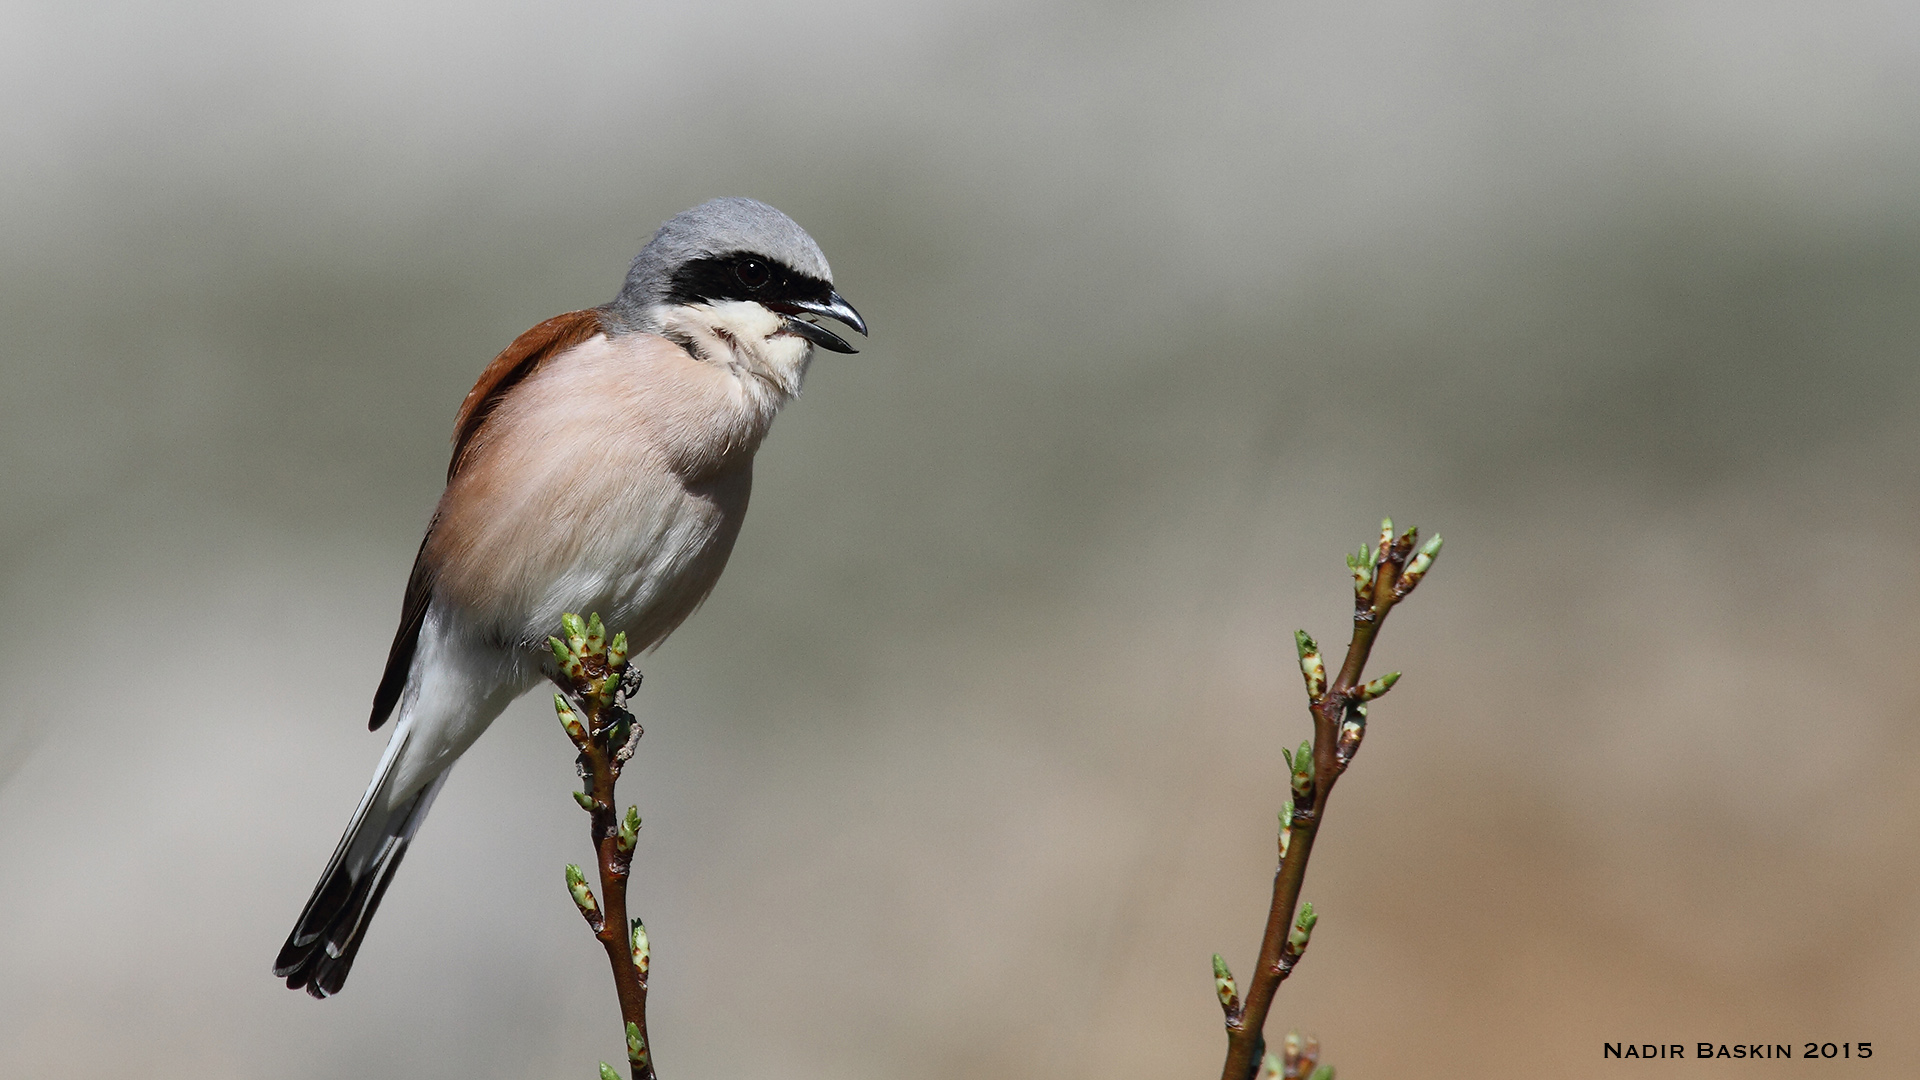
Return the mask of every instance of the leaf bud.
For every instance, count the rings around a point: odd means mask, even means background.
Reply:
[[[630,806],[624,819],[619,828],[616,840],[616,847],[620,854],[625,855],[631,853],[637,843],[637,833],[641,827],[641,819],[636,806]]]
[[[555,694],[554,700],[557,717],[568,735],[577,742],[586,740],[586,731],[563,694]]]
[[[643,980],[647,975],[650,967],[650,941],[643,922],[636,917],[631,923],[630,952],[632,963]]]
[[[590,922],[597,921],[599,917],[599,907],[579,865],[568,864],[566,868],[566,878],[569,890],[576,904],[584,915]]]
[[[1355,554],[1347,556],[1346,563],[1352,575],[1356,598],[1362,602],[1370,598],[1374,565],[1373,558],[1367,546],[1363,544]]]
[[[1336,740],[1336,756],[1343,762],[1350,762],[1364,736],[1367,711],[1365,702],[1350,702],[1345,717],[1340,726]]]
[[[1324,695],[1326,684],[1326,671],[1316,643],[1304,630],[1296,631],[1296,643],[1300,665],[1310,700],[1316,702]]]
[[[1311,803],[1313,794],[1314,766],[1311,744],[1304,741],[1291,757],[1291,786],[1295,803]]]
[[[1237,985],[1224,959],[1218,954],[1214,954],[1212,961],[1216,987],[1216,993],[1222,1007],[1231,1010],[1237,999]]]
[[[574,613],[564,613],[562,617],[562,627],[569,649],[576,655],[585,654],[587,639],[587,628],[581,617]]]
[[[1297,1031],[1288,1033],[1283,1048],[1283,1077],[1287,1080],[1303,1080],[1317,1063],[1320,1049],[1316,1038],[1309,1036],[1304,1037]]]
[[[1362,701],[1370,701],[1383,695],[1391,689],[1401,677],[1401,672],[1391,672],[1370,681],[1360,688],[1358,695]]]
[[[1296,955],[1303,954],[1308,945],[1318,918],[1311,902],[1305,902],[1302,906],[1293,928],[1289,933],[1287,943],[1291,951]]]
[[[1395,598],[1403,598],[1414,590],[1430,568],[1442,547],[1442,537],[1435,535],[1424,544],[1413,558],[1395,586]]]

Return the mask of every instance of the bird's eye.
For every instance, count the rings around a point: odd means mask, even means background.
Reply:
[[[750,289],[757,289],[767,284],[771,275],[769,266],[765,262],[754,259],[744,259],[735,264],[735,275],[742,285]]]

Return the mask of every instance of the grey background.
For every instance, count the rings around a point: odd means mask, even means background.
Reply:
[[[1876,1040],[1875,1074],[1907,1072],[1920,963],[1920,741],[1915,740],[1920,440],[1920,9],[1905,3],[781,4],[74,5],[15,0],[0,19],[0,1077],[584,1077],[620,1052],[604,965],[563,893],[560,866],[587,854],[566,742],[537,698],[516,704],[457,771],[389,896],[345,995],[321,1004],[279,988],[266,969],[384,743],[362,725],[460,397],[488,358],[528,324],[611,296],[633,252],[663,217],[717,193],[768,199],[813,231],[875,335],[860,357],[825,356],[761,455],[755,509],[715,598],[646,665],[645,744],[626,788],[646,816],[634,902],[655,940],[654,1035],[666,1077],[1210,1076],[1223,1046],[1206,957],[1252,966],[1284,779],[1278,749],[1306,734],[1289,633],[1343,637],[1346,552],[1387,512],[1448,537],[1435,575],[1388,629],[1375,670],[1405,670],[1337,798],[1305,891],[1325,916],[1273,1022],[1317,1031],[1344,1077],[1618,1077],[1601,1042]],[[1733,1075],[1687,1061],[1662,1075]]]

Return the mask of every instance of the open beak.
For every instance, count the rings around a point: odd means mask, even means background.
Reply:
[[[864,336],[869,334],[864,320],[846,300],[834,290],[825,301],[799,300],[784,300],[768,305],[784,315],[784,329],[826,349],[845,354],[855,354],[857,350],[835,333],[822,326],[798,317],[803,314],[828,317],[839,321]]]

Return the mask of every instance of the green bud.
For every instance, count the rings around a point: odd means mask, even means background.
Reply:
[[[621,1080],[618,1073],[610,1066],[606,1062],[601,1062],[599,1066],[599,1072],[600,1080]]]
[[[577,741],[586,739],[586,731],[564,696],[556,693],[554,698],[556,714],[563,727],[569,736]]]
[[[1391,518],[1385,518],[1382,522],[1375,557],[1375,566],[1386,560],[1395,538],[1394,525]]]
[[[1362,701],[1369,701],[1383,695],[1391,689],[1401,677],[1401,672],[1391,672],[1365,684],[1358,693]]]
[[[576,802],[580,805],[582,809],[592,813],[595,808],[595,801],[589,793],[581,791],[574,791],[572,794]]]
[[[1296,631],[1296,643],[1301,670],[1305,681],[1310,700],[1317,701],[1323,696],[1326,685],[1326,671],[1316,643],[1304,630]]]
[[[1338,731],[1336,742],[1336,756],[1343,762],[1351,762],[1364,735],[1365,728],[1363,707],[1349,708],[1348,718],[1343,721]],[[1362,719],[1353,718],[1357,711]]]
[[[564,695],[556,694],[554,699],[557,717],[570,737],[578,741],[586,739],[586,732],[577,715],[572,709]]]
[[[630,806],[624,819],[620,826],[616,840],[617,850],[623,855],[631,853],[637,843],[637,833],[641,827],[641,819],[636,806]]]
[[[1215,979],[1217,996],[1223,1008],[1231,1009],[1233,1004],[1237,999],[1237,985],[1226,963],[1220,954],[1213,954],[1213,968]]]
[[[555,637],[549,637],[550,647],[555,657],[557,671],[571,682],[578,682],[584,675],[584,669],[578,656],[566,643]]]
[[[570,893],[583,915],[591,921],[599,919],[599,906],[579,866],[569,863],[566,868],[566,879]]]
[[[1316,1065],[1320,1050],[1317,1040],[1311,1036],[1302,1037],[1298,1031],[1288,1033],[1283,1048],[1283,1076],[1288,1080],[1303,1080]]]
[[[1304,741],[1291,757],[1291,786],[1296,803],[1311,803],[1313,792],[1314,766],[1311,744]]]
[[[1322,1064],[1313,1070],[1307,1080],[1334,1080],[1335,1074],[1335,1070],[1331,1064]]]
[[[632,962],[639,975],[644,979],[648,973],[650,965],[650,942],[642,920],[635,918],[631,924],[630,949]]]
[[[1281,1080],[1284,1076],[1282,1059],[1276,1053],[1268,1052],[1263,1059],[1256,1080]]]
[[[630,1062],[643,1066],[647,1063],[648,1057],[645,1038],[641,1033],[636,1022],[629,1021],[626,1025],[627,1050]]]
[[[1442,546],[1442,538],[1437,535],[1428,540],[1420,549],[1401,576],[1395,587],[1396,598],[1401,598],[1412,592],[1429,570]]]
[[[599,615],[597,612],[590,614],[585,630],[585,643],[584,652],[590,655],[600,656],[604,655],[606,644],[605,627]]]
[[[1370,597],[1374,565],[1373,557],[1364,543],[1355,554],[1347,556],[1346,563],[1352,575],[1356,597],[1362,601]]]
[[[562,618],[562,629],[570,650],[576,654],[584,654],[587,635],[587,629],[583,620],[576,613],[563,613]]]
[[[1295,955],[1302,954],[1308,946],[1314,927],[1317,922],[1317,915],[1310,901],[1302,905],[1294,927],[1288,937],[1288,946]]]
[[[607,661],[609,666],[617,670],[623,667],[628,657],[628,645],[625,630],[615,634],[607,649]]]

